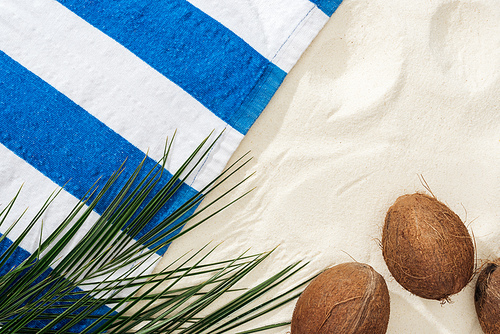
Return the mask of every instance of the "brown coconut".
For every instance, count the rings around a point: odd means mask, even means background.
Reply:
[[[386,263],[395,280],[409,291],[420,297],[444,301],[450,296],[462,290],[472,278],[474,267],[474,249],[472,239],[468,232],[466,227],[457,215],[445,205],[433,197],[424,194],[417,193],[399,197],[387,212],[383,229],[382,242],[383,255]]]
[[[500,258],[494,261],[487,263],[481,271],[477,279],[474,298],[476,311],[480,323],[483,330],[486,334],[500,333],[500,270],[497,270],[500,265]]]
[[[348,334],[361,333],[372,334],[385,333],[388,325],[390,309],[389,293],[384,278],[368,265],[354,262],[341,264],[327,270],[314,279],[307,287],[298,299],[294,311],[291,324],[291,334],[324,334],[339,333]]]

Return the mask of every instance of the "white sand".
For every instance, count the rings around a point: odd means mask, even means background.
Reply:
[[[418,175],[422,174],[435,195],[463,219],[476,237],[478,258],[484,260],[500,256],[500,137],[500,7],[497,0],[462,1],[426,0],[345,0],[341,6],[289,75],[267,108],[243,141],[234,158],[251,149],[254,159],[239,177],[255,171],[256,175],[226,201],[256,186],[249,196],[171,247],[164,262],[190,249],[195,249],[209,241],[224,242],[217,256],[240,253],[250,247],[255,251],[268,250],[280,244],[278,251],[248,281],[256,280],[297,259],[312,260],[302,277],[336,264],[354,259],[371,265],[386,278],[391,295],[391,315],[388,333],[481,333],[473,306],[473,283],[452,298],[452,303],[441,306],[439,302],[421,299],[404,290],[391,278],[377,243],[387,209],[399,195],[425,190]],[[290,320],[293,308],[291,304],[268,320]],[[289,329],[285,328],[269,333],[284,333]]]

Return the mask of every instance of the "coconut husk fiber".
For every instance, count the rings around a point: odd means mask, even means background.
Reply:
[[[340,264],[327,270],[314,279],[302,293],[296,304],[292,318],[291,329],[291,334],[321,334],[340,333],[347,334],[368,333],[372,334],[385,333],[388,325],[390,309],[390,300],[387,286],[383,277],[370,266],[362,263],[353,262]]]
[[[500,258],[499,258],[491,262],[486,263],[480,273],[477,280],[476,285],[474,299],[476,311],[481,327],[486,334],[500,333],[500,270],[497,270],[500,265]]]
[[[386,215],[382,238],[383,255],[386,263],[391,273],[398,283],[406,289],[416,295],[424,298],[444,301],[450,296],[462,290],[470,282],[474,268],[474,248],[472,239],[466,227],[458,216],[444,204],[433,197],[419,193],[399,197],[389,209]]]

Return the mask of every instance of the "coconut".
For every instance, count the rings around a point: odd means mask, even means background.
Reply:
[[[354,262],[340,264],[325,271],[314,279],[307,287],[298,299],[293,313],[291,325],[291,334],[308,334],[312,333],[319,334],[341,333],[345,334],[358,333],[376,334],[386,332],[389,320],[390,306],[389,293],[384,278],[368,265]]]
[[[494,261],[487,263],[481,271],[477,279],[474,298],[476,311],[480,323],[483,330],[486,334],[500,333],[500,270],[496,270],[500,265],[500,258]]]
[[[424,298],[445,301],[450,296],[462,290],[472,278],[474,267],[474,248],[472,239],[468,232],[466,227],[457,215],[444,204],[440,202],[435,198],[424,194],[418,193],[399,197],[387,212],[383,229],[382,242],[383,256],[388,267],[395,280],[406,289],[416,295]]]

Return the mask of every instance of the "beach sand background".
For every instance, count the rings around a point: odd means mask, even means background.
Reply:
[[[391,312],[388,333],[481,333],[473,302],[473,281],[447,304],[421,299],[404,290],[391,276],[384,262],[379,241],[386,211],[398,196],[419,191],[428,193],[423,183],[424,178],[436,197],[457,213],[476,237],[478,267],[483,261],[500,256],[500,92],[500,7],[497,0],[460,1],[430,0],[345,0],[290,73],[268,106],[247,135],[234,155],[232,161],[250,150],[253,160],[236,176],[235,181],[255,172],[254,176],[227,198],[224,204],[255,187],[249,195],[172,245],[159,267],[191,249],[197,249],[209,242],[222,243],[212,258],[225,258],[245,251],[258,252],[278,248],[243,284],[253,284],[298,259],[312,261],[289,285],[333,265],[354,260],[372,265],[387,280],[391,299]],[[256,323],[290,320],[294,303]],[[229,183],[208,198],[214,198],[233,184]],[[290,329],[285,327],[266,333],[285,333]]]

